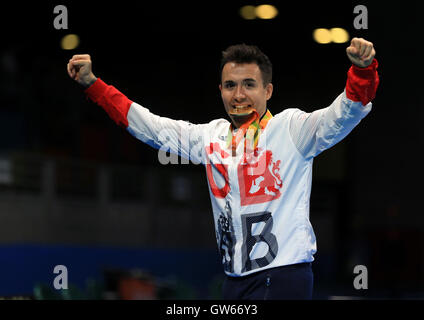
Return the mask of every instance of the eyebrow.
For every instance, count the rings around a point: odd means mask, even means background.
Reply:
[[[257,82],[255,79],[251,78],[245,78],[247,79],[243,79],[242,82]],[[228,80],[224,81],[224,83],[235,83],[235,81],[233,80]]]

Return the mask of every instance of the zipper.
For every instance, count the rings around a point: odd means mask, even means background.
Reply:
[[[267,300],[268,295],[271,283],[271,278],[270,274],[267,274],[266,279],[266,284],[265,282],[266,287],[265,289],[264,300]]]

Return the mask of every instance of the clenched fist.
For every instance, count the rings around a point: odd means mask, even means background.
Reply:
[[[346,50],[348,57],[354,65],[358,66],[363,68],[369,66],[372,62],[376,53],[372,43],[362,38],[352,38],[350,46]]]
[[[92,72],[92,64],[90,55],[86,54],[80,55],[74,55],[69,61],[67,68],[68,73],[70,77],[86,88],[93,84],[97,79]]]

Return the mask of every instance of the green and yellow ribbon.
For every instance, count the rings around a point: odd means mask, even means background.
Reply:
[[[269,120],[273,117],[268,108],[266,112],[259,120],[259,115],[255,109],[254,114],[251,119],[242,125],[238,130],[234,136],[233,131],[234,129],[233,124],[230,124],[226,142],[226,149],[231,147],[233,155],[234,156],[236,152],[237,146],[244,136],[246,136],[245,143],[245,151],[247,146],[247,145],[253,149],[250,150],[254,150],[257,146],[259,138],[261,132],[266,126]]]

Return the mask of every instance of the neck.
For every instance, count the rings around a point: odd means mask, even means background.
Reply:
[[[237,128],[240,128],[244,124],[252,120],[252,116],[253,118],[257,112],[239,119],[232,119],[233,126]],[[260,122],[266,113],[267,111],[267,107],[264,112],[260,115],[259,114],[258,119]],[[235,121],[238,120],[240,121]]]
[[[265,108],[264,112],[260,115],[259,116],[259,121],[262,120],[263,116],[266,114],[267,110],[267,108]]]

